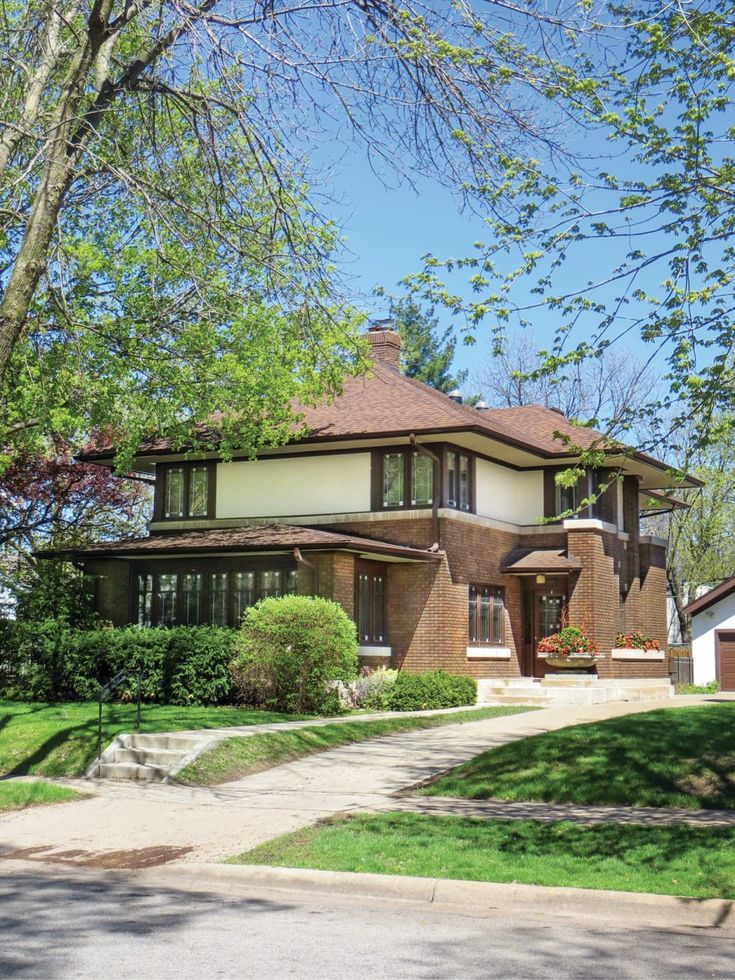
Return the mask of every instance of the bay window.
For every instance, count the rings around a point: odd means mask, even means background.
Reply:
[[[185,562],[169,563],[161,570],[147,570],[137,575],[135,581],[134,620],[138,625],[162,627],[208,625],[238,627],[247,608],[264,598],[292,593],[297,591],[297,569],[267,567],[241,568],[233,560],[223,570],[221,562],[204,560],[195,568],[184,568]]]

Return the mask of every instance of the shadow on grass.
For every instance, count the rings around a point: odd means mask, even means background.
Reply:
[[[491,798],[614,805],[665,806],[700,808],[735,808],[735,703],[721,703],[708,706],[660,710],[568,728],[528,738],[488,751],[446,774],[421,790],[422,794],[481,799]]]

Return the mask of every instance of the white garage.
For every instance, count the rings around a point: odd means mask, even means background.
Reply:
[[[735,576],[732,576],[703,596],[691,603],[687,608],[692,620],[692,647],[694,684],[704,684],[717,679],[722,690],[735,692]]]

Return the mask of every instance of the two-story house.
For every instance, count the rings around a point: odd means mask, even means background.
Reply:
[[[294,592],[326,595],[338,601],[357,624],[362,661],[413,670],[436,668],[483,677],[544,676],[545,660],[537,655],[538,641],[557,630],[565,610],[571,623],[586,625],[602,656],[597,668],[600,677],[665,677],[666,662],[610,658],[617,631],[641,629],[666,644],[665,541],[641,533],[639,514],[673,486],[667,465],[644,454],[608,447],[603,468],[586,472],[575,488],[558,487],[554,473],[575,463],[567,442],[584,447],[599,444],[599,434],[574,426],[556,411],[537,406],[493,410],[469,406],[399,373],[400,337],[391,329],[373,328],[368,332],[375,364],[368,376],[346,379],[343,394],[330,404],[304,410],[309,435],[254,459],[222,461],[212,452],[193,458],[174,452],[164,439],[141,445],[135,468],[155,476],[155,502],[149,537],[92,545],[74,556],[95,579],[98,611],[115,625],[238,624],[245,609],[262,597]],[[597,501],[569,519],[556,520],[605,483],[610,484]],[[84,458],[108,466],[113,452],[107,447]]]

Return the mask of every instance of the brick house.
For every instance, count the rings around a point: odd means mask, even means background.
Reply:
[[[558,412],[538,406],[493,410],[465,405],[399,373],[400,338],[391,329],[373,328],[368,332],[375,364],[369,376],[347,379],[341,396],[331,404],[303,410],[309,435],[257,458],[221,462],[213,452],[194,459],[173,452],[163,439],[141,445],[135,468],[156,477],[154,512],[147,538],[95,544],[74,555],[96,582],[97,610],[115,625],[237,624],[245,608],[261,597],[293,592],[332,596],[357,623],[362,662],[418,670],[438,667],[479,677],[543,677],[547,664],[535,651],[540,638],[557,630],[564,609],[571,623],[586,625],[602,656],[596,668],[600,678],[666,677],[666,663],[615,659],[610,656],[618,630],[642,629],[666,645],[665,541],[640,532],[640,510],[671,505],[664,494],[673,484],[667,465],[644,454],[607,448],[604,468],[585,472],[575,488],[557,486],[554,473],[575,463],[569,447],[599,445],[599,434],[574,426]],[[563,521],[553,516],[573,510],[602,483],[610,484],[596,502]],[[101,449],[83,458],[106,466],[112,462],[110,449]]]

